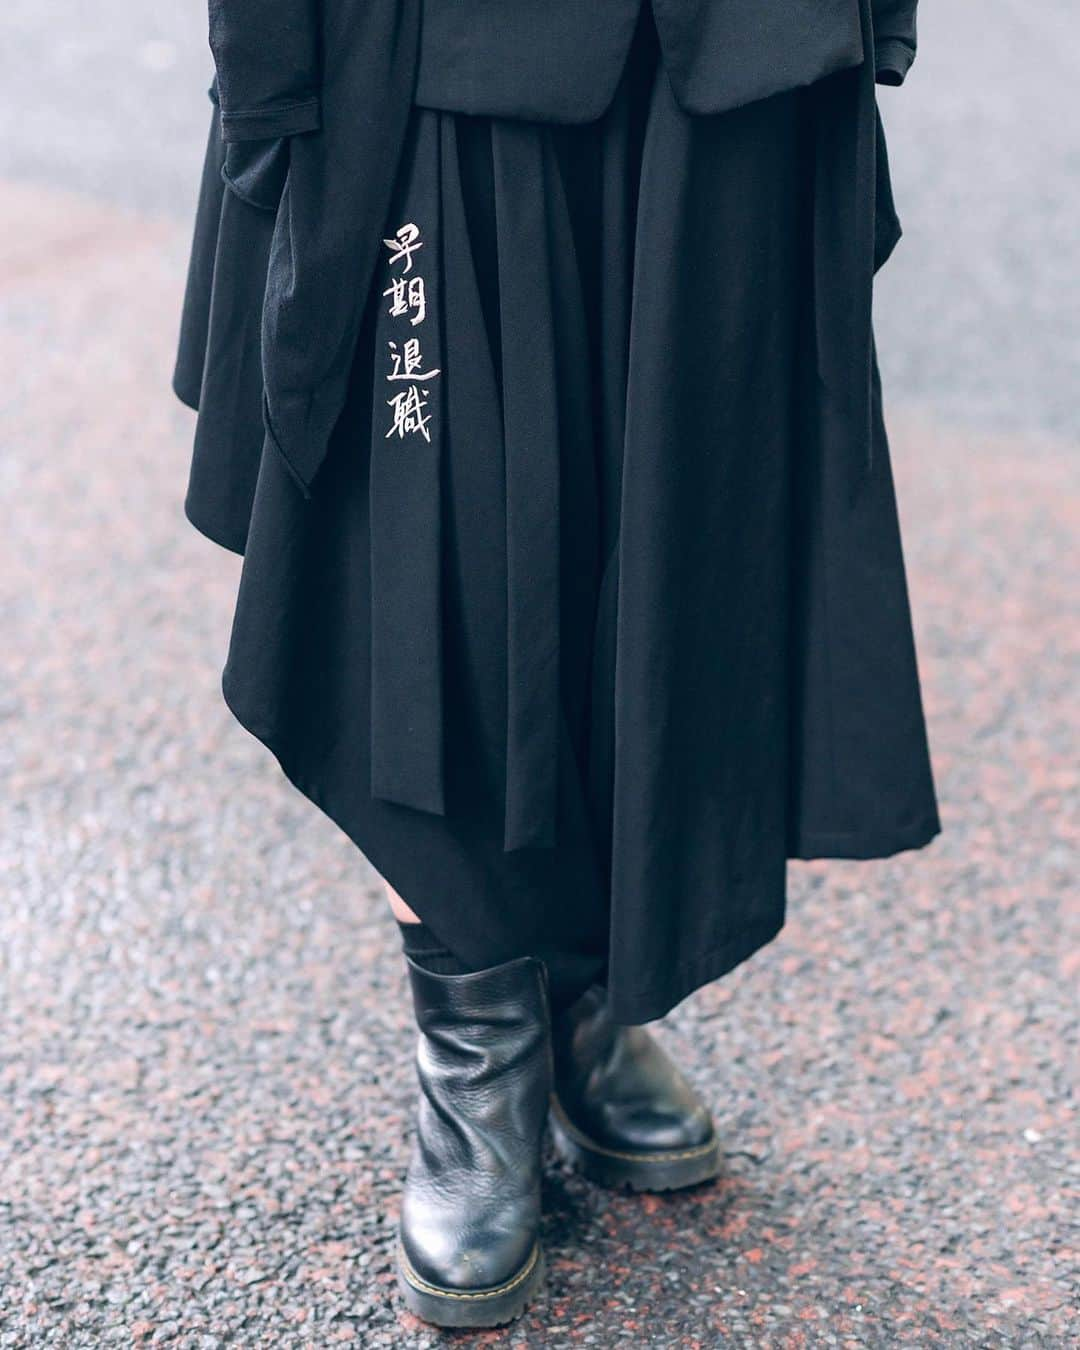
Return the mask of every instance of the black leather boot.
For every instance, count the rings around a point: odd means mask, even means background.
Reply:
[[[499,1326],[517,1316],[542,1284],[543,1266],[539,1240],[542,1143],[552,1082],[549,1014],[544,966],[533,958],[521,958],[475,974],[439,976],[408,962],[419,1035],[417,1058],[420,1092],[415,1144],[404,1192],[400,1225],[399,1280],[406,1306],[422,1319],[447,1328]]]
[[[715,1177],[719,1166],[719,1144],[710,1113],[684,1077],[645,1028],[617,1026],[608,1015],[605,992],[596,985],[570,1008],[554,1018],[552,1033],[556,1082],[551,1103],[551,1123],[556,1146],[564,1158],[591,1180],[605,1186],[627,1186],[638,1191],[661,1191],[683,1188]]]

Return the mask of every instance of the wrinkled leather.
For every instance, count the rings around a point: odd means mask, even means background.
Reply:
[[[436,975],[408,962],[419,1035],[417,1058],[420,1092],[415,1144],[404,1192],[400,1232],[404,1253],[417,1275],[443,1290],[489,1289],[515,1275],[529,1259],[537,1241],[540,1218],[541,1148],[552,1078],[545,968],[533,958],[521,958],[479,973],[461,976]]]
[[[604,989],[594,985],[580,1000],[554,1019],[552,1033],[556,1096],[572,1124],[602,1147],[627,1152],[647,1153],[695,1147],[707,1143],[715,1132],[711,1116],[695,1091],[652,1036],[642,1027],[617,1026],[609,1017]]]

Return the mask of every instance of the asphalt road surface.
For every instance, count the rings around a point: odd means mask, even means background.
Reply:
[[[880,279],[876,317],[945,835],[924,853],[882,863],[793,866],[787,929],[755,961],[685,1002],[658,1031],[714,1104],[727,1149],[720,1183],[682,1196],[644,1198],[596,1192],[552,1161],[545,1182],[550,1288],[527,1317],[503,1334],[443,1338],[399,1311],[392,1288],[392,1241],[413,1096],[410,1032],[395,932],[365,864],[228,716],[218,690],[238,563],[194,534],[181,515],[192,420],[167,391],[191,215],[209,109],[202,1],[6,0],[0,21],[0,993],[0,1347],[430,1347],[450,1341],[519,1347],[1067,1347],[1077,1343],[1077,876],[1080,272],[1080,121],[1074,109],[1080,26],[1067,0],[925,4],[919,59],[904,89],[881,92],[905,240]]]

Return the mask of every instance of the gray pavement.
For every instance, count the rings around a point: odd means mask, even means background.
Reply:
[[[1077,415],[1080,123],[1069,107],[1080,33],[1066,0],[925,5],[920,60],[905,89],[881,95],[906,239],[881,280],[877,319],[945,835],[924,854],[876,864],[793,867],[790,925],[756,961],[687,1001],[659,1031],[716,1106],[728,1156],[720,1184],[679,1198],[600,1194],[552,1163],[546,1185],[550,1291],[514,1329],[486,1337],[441,1338],[397,1310],[389,1266],[412,1094],[404,984],[393,931],[369,868],[227,715],[217,688],[239,568],[181,518],[192,421],[167,392],[191,209],[207,113],[203,4],[7,0],[0,32],[0,802],[0,1348],[432,1346],[451,1339],[506,1346],[1072,1346],[1078,1340],[1076,1063],[1080,928],[1077,905],[1078,567]]]

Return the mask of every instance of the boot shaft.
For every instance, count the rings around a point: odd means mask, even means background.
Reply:
[[[521,1155],[519,1183],[532,1176],[534,1152],[536,1164],[553,1077],[546,978],[543,964],[531,958],[522,958],[485,971],[459,976],[436,975],[408,962],[418,1031],[416,1059],[420,1090],[417,1142],[427,1169],[442,1172],[459,1165],[476,1174],[482,1155],[489,1155],[485,1169],[493,1182],[503,1170],[495,1156]],[[446,1115],[454,1117],[454,1128],[446,1129]]]

